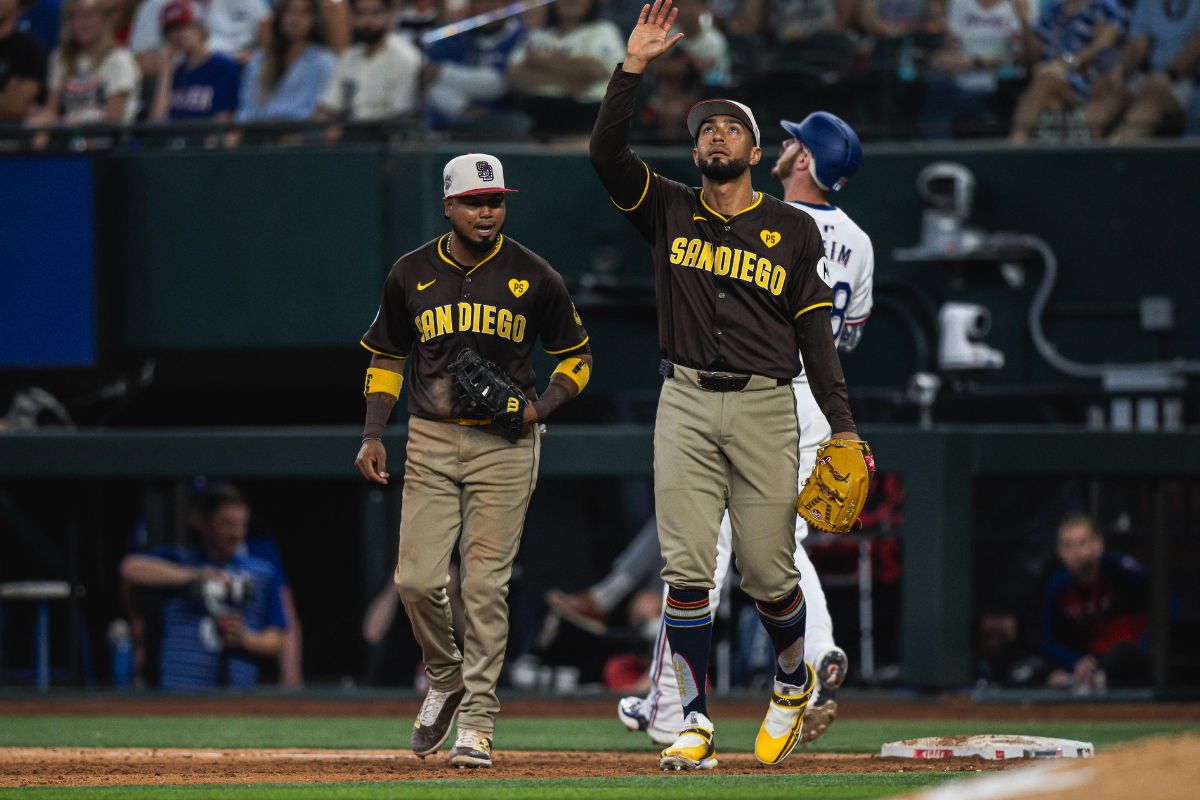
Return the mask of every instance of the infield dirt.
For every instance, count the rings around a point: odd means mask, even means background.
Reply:
[[[658,773],[657,757],[654,753],[500,751],[495,754],[495,767],[483,771],[450,768],[446,751],[424,761],[404,751],[355,751],[226,749],[73,748],[0,748],[0,786],[88,786],[150,784],[292,783],[455,779],[472,778],[568,778],[613,777]],[[720,755],[721,774],[806,774],[888,772],[973,772],[1005,768],[1005,763],[970,758],[923,762],[855,755],[797,754],[779,767],[768,770],[757,763],[751,754]]]

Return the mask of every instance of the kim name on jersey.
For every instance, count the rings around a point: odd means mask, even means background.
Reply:
[[[424,310],[414,318],[414,326],[420,334],[420,343],[454,332],[472,332],[498,336],[516,343],[523,342],[527,323],[525,316],[506,309],[487,304],[460,302],[456,304],[447,304]]]
[[[785,268],[751,251],[723,246],[714,246],[711,242],[683,237],[672,240],[669,259],[671,264],[703,270],[718,276],[725,276],[752,284],[778,297],[782,292],[788,275]]]

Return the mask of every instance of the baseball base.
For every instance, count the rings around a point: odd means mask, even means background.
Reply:
[[[880,756],[921,759],[936,759],[966,757],[980,757],[987,760],[1007,760],[1019,758],[1089,758],[1095,755],[1093,743],[1066,739],[1017,735],[972,735],[966,736],[932,737],[913,739],[883,744]]]

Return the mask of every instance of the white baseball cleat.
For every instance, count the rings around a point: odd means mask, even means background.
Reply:
[[[619,720],[626,729],[632,732],[644,731],[655,745],[664,746],[674,744],[676,737],[676,733],[651,724],[649,711],[646,707],[650,704],[647,699],[636,696],[628,696],[621,699],[618,704],[617,713]]]

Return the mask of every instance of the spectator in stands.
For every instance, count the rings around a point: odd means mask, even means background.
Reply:
[[[46,57],[44,49],[33,35],[17,30],[18,14],[18,0],[0,0],[0,124],[20,123],[33,106],[46,83]]]
[[[150,118],[156,121],[169,120],[210,120],[218,122],[230,122],[237,107],[241,67],[231,56],[212,51],[208,44],[207,32],[194,5],[188,0],[172,0],[162,10],[162,31],[166,44],[163,52],[166,63],[175,65],[172,70],[161,70],[156,81],[156,90]]]
[[[418,108],[421,53],[412,42],[393,32],[394,16],[387,0],[352,0],[355,44],[341,55],[317,111],[318,119],[379,120],[415,112]]]
[[[120,564],[121,577],[132,585],[164,590],[160,681],[163,689],[191,690],[227,687],[245,690],[257,687],[260,659],[278,657],[284,645],[285,614],[281,596],[281,578],[271,562],[251,555],[244,550],[250,512],[244,496],[231,486],[212,486],[199,497],[197,521],[201,528],[201,542],[189,547],[162,546],[145,555],[127,555]]]
[[[861,0],[857,8],[857,24],[863,32],[884,41],[896,41],[920,32],[935,34],[943,32],[945,27],[946,5],[945,0]]]
[[[271,25],[270,45],[256,52],[249,62],[243,79],[236,120],[246,122],[268,120],[298,120],[312,117],[333,73],[336,63],[333,53],[324,46],[325,36],[318,0],[284,0],[274,14]]]
[[[677,138],[679,121],[691,105],[704,97],[720,93],[719,88],[729,85],[731,60],[728,41],[723,33],[712,24],[713,17],[706,3],[698,0],[680,5],[675,31],[685,35],[678,45],[658,60],[652,78],[652,93],[641,109],[644,125],[658,129],[660,138],[668,140]]]
[[[1057,553],[1062,565],[1051,575],[1043,597],[1041,640],[1042,652],[1055,668],[1049,679],[1050,686],[1071,687],[1081,692],[1101,690],[1109,683],[1135,682],[1145,676],[1147,644],[1147,578],[1144,568],[1129,556],[1106,551],[1103,537],[1091,518],[1082,514],[1071,514],[1061,522],[1057,535]]]
[[[523,122],[510,115],[498,116],[503,107],[501,101],[507,92],[505,71],[510,55],[526,31],[519,19],[511,17],[432,44],[428,51],[429,64],[425,67],[425,77],[427,108],[430,124],[437,129],[468,128],[473,123],[488,117],[487,129],[491,135],[518,139],[528,132],[529,124],[526,117]],[[506,0],[472,0],[469,11],[473,15],[495,10],[505,5]]]
[[[594,0],[558,0],[549,9],[548,26],[528,33],[512,52],[507,69],[509,87],[520,96],[518,106],[533,118],[535,132],[542,134],[587,133],[593,125],[613,70],[624,56],[625,42],[617,26],[610,21],[598,19]]]
[[[66,0],[61,44],[50,58],[46,105],[30,113],[28,120],[31,125],[111,123],[120,124],[132,122],[136,118],[139,106],[140,72],[130,51],[116,45],[104,13],[104,0]]]
[[[1124,33],[1127,22],[1127,12],[1118,0],[1054,0],[1040,15],[1035,27],[1026,31],[1027,45],[1032,60],[1039,63],[1034,67],[1030,84],[1019,100],[1014,115],[1011,138],[1017,142],[1029,140],[1044,111],[1061,119],[1068,111],[1080,115],[1079,108],[1088,98],[1093,81],[1100,75],[1111,70],[1116,47]],[[1064,135],[1075,135],[1067,129]]]
[[[1181,128],[1194,90],[1193,71],[1200,56],[1200,1],[1140,0],[1134,12],[1128,37],[1111,74],[1096,82],[1096,90],[1084,111],[1093,136],[1102,137],[1119,117],[1120,123],[1112,135],[1114,141],[1123,141],[1150,138],[1167,126],[1177,131]],[[1102,81],[1107,91],[1100,91]]]
[[[760,34],[780,43],[802,42],[813,37],[833,36],[842,37],[850,29],[855,11],[855,0],[745,0],[741,5],[736,18],[735,30],[743,34]]]
[[[1002,110],[997,92],[1000,76],[1003,72],[1015,73],[1016,65],[1024,62],[1025,31],[1031,18],[1031,0],[950,0],[947,17],[947,34],[945,47],[935,54],[931,61],[921,119],[922,132],[927,139],[950,138],[956,126],[962,124],[980,126],[985,120],[998,118]]]
[[[267,0],[207,0],[197,6],[208,33],[208,44],[213,51],[233,57],[243,64],[248,61],[256,45],[261,26],[271,17],[271,7]],[[136,56],[140,67],[148,79],[155,79],[163,62],[161,50],[164,44],[160,22],[164,6],[171,0],[143,0],[135,16],[130,41],[130,48]]]
[[[426,31],[436,26],[442,19],[442,9],[440,0],[406,0],[400,4],[395,14],[395,31],[404,38],[421,47],[420,36]]]
[[[61,33],[62,13],[63,0],[18,0],[19,16],[17,29],[35,37],[47,54],[58,45]]]

